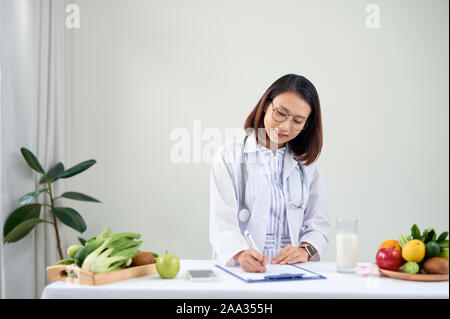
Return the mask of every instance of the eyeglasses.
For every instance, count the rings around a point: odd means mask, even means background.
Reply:
[[[297,116],[292,115],[288,112],[282,108],[279,107],[275,108],[273,102],[271,102],[272,106],[272,111],[273,109],[272,116],[273,120],[277,121],[278,122],[283,122],[289,119],[290,115],[294,118],[290,121],[291,127],[295,130],[300,131],[305,129],[307,125],[306,124],[306,120]]]

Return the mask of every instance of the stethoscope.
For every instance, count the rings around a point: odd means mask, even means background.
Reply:
[[[238,213],[238,217],[241,222],[247,222],[249,219],[251,214],[249,210],[245,206],[245,185],[248,177],[245,160],[244,151],[246,141],[249,136],[248,135],[244,138],[244,142],[242,147],[241,156],[241,163],[240,161],[241,169],[241,195],[240,206],[241,208]],[[301,183],[302,187],[301,194],[301,200],[299,205],[297,205],[289,198],[288,204],[299,209],[304,210],[303,204],[304,200],[304,175],[303,168],[298,160],[297,163],[300,171]],[[288,182],[288,196],[290,192],[289,186]]]

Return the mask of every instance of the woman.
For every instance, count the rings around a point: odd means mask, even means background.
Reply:
[[[317,160],[322,148],[322,124],[319,97],[313,84],[303,76],[288,74],[275,81],[264,94],[245,122],[246,138],[226,144],[220,148],[212,165],[211,175],[210,242],[213,248],[213,260],[226,266],[236,266],[238,263],[245,272],[264,272],[270,259],[272,264],[289,264],[321,259],[328,247],[329,241],[330,220],[327,188],[321,174]],[[249,232],[256,247],[252,247],[248,239],[244,235],[245,230]]]

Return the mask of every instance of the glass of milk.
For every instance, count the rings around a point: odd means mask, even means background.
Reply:
[[[339,272],[350,273],[355,272],[357,264],[357,218],[337,218],[336,223],[336,242],[337,256],[336,254],[337,270]]]

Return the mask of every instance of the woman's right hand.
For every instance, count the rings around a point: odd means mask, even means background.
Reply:
[[[244,271],[249,272],[265,272],[266,270],[265,265],[268,263],[269,257],[260,253],[254,248],[250,248],[237,253],[233,258],[238,261]]]

